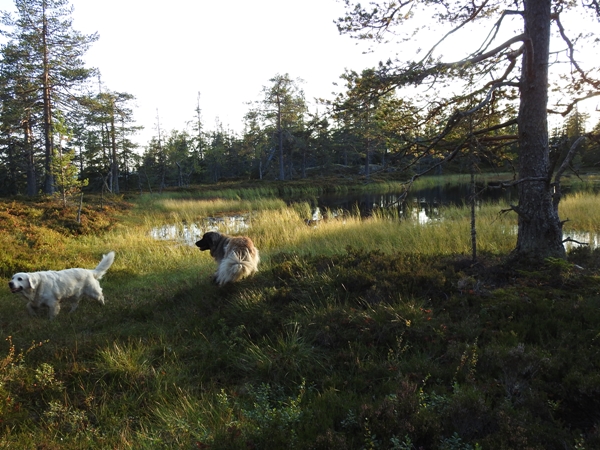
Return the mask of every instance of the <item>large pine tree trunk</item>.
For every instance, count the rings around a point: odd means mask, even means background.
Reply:
[[[278,138],[279,158],[279,175],[280,181],[283,181],[285,178],[284,161],[283,142],[282,120],[281,115],[282,115],[281,108],[282,107],[280,102],[278,102],[277,123]]]
[[[515,256],[519,259],[542,259],[549,256],[564,257],[565,251],[562,241],[562,225],[558,216],[557,208],[553,205],[549,153],[547,114],[548,90],[548,73],[551,9],[551,0],[525,0],[525,32],[530,38],[524,54],[520,90],[521,100],[518,121],[520,143],[519,154],[519,205],[515,208],[518,213],[518,236]]]
[[[49,49],[47,41],[48,31],[48,26],[45,8],[45,2],[43,5],[43,27],[42,31],[43,59],[43,111],[44,131],[45,153],[45,171],[44,194],[53,194],[55,186],[53,170],[52,171],[53,150],[53,142],[52,109],[51,84],[49,70]]]
[[[29,197],[34,197],[37,193],[37,184],[35,168],[34,151],[32,137],[31,123],[29,117],[22,123],[24,135],[24,141],[26,161],[27,186],[26,190]]]
[[[113,113],[111,113],[111,157],[112,185],[112,192],[116,194],[120,194],[119,183],[119,171],[117,153],[116,134],[116,130],[114,116],[114,103],[113,106]]]

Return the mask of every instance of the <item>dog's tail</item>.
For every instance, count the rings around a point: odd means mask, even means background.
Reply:
[[[216,283],[220,286],[230,282],[236,282],[257,272],[258,254],[253,258],[248,249],[245,249],[240,251],[232,252],[220,263],[216,276]],[[253,250],[257,253],[257,249]]]
[[[100,280],[113,263],[114,261],[115,253],[116,252],[112,251],[105,255],[104,254],[101,261],[93,271],[94,275],[94,278]]]

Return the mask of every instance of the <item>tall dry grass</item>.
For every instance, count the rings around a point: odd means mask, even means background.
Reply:
[[[562,220],[566,220],[564,227],[564,231],[572,231],[591,232],[595,233],[600,232],[600,194],[592,192],[581,191],[567,196],[559,203],[559,214]]]
[[[124,216],[113,230],[106,234],[68,239],[51,230],[39,234],[37,246],[49,250],[38,254],[47,256],[32,262],[38,268],[59,269],[71,266],[94,267],[102,253],[114,250],[118,253],[114,268],[131,271],[140,276],[156,277],[165,273],[189,275],[190,271],[205,274],[213,270],[213,262],[209,255],[199,252],[197,248],[174,241],[155,240],[150,233],[153,228],[167,224],[177,226],[189,225],[211,216],[246,213],[246,220],[250,227],[246,233],[251,236],[260,250],[264,262],[268,263],[270,256],[276,253],[316,254],[334,254],[344,252],[348,246],[366,250],[377,249],[385,253],[402,252],[431,255],[471,254],[470,212],[468,207],[443,207],[441,220],[432,220],[427,223],[419,223],[415,213],[407,220],[392,212],[376,212],[370,218],[362,219],[357,211],[336,217],[325,212],[329,219],[307,225],[307,221],[312,215],[312,205],[302,202],[288,206],[282,199],[271,198],[252,200],[202,199],[193,200],[168,197],[144,196],[130,214]],[[485,203],[478,206],[476,217],[477,245],[479,251],[502,254],[510,252],[516,243],[517,219],[515,213],[502,213],[509,205]],[[599,194],[582,192],[564,197],[560,205],[560,217],[568,220],[565,225],[566,233],[572,230],[595,232],[600,230]],[[62,255],[60,260],[55,259],[57,254]]]
[[[274,252],[292,252],[302,254],[330,254],[343,252],[349,246],[359,249],[378,249],[383,252],[390,253],[399,251],[432,254],[469,253],[471,244],[470,219],[468,208],[450,207],[444,209],[442,220],[433,220],[429,223],[421,224],[416,217],[408,220],[389,213],[375,213],[372,217],[364,219],[356,212],[336,217],[326,213],[327,220],[306,224],[312,210],[308,203],[298,203],[293,205],[267,209],[249,208],[254,211],[249,217],[251,227],[248,233],[265,256]],[[502,205],[483,205],[478,210],[478,245],[481,250],[497,253],[510,250],[516,239],[511,227],[517,224],[514,218],[500,213]],[[177,202],[172,200],[169,204],[170,215],[162,217],[172,220],[178,217],[192,217],[183,212],[189,208],[188,201],[181,203],[181,212],[177,210]],[[209,210],[211,206],[199,204],[195,206],[195,211]],[[155,216],[147,224],[157,223],[159,217]]]

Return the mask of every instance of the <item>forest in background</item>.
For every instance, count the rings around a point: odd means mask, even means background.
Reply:
[[[586,130],[586,114],[579,111],[580,103],[600,95],[599,69],[582,60],[580,49],[594,44],[594,35],[563,23],[570,13],[588,16],[593,21],[600,21],[600,7],[595,3],[525,1],[509,10],[503,2],[449,2],[445,0],[371,3],[367,6],[345,0],[345,15],[336,21],[339,33],[378,44],[393,39],[401,46],[428,31],[426,24],[433,18],[440,26],[438,43],[411,62],[395,57],[363,71],[347,70],[341,76],[342,91],[334,99],[324,99],[325,113],[310,113],[299,80],[277,73],[262,89],[262,98],[251,104],[244,118],[244,131],[238,136],[218,125],[215,130],[206,130],[199,101],[191,131],[163,132],[158,116],[155,135],[143,150],[137,151],[130,138],[137,131],[132,118],[131,94],[112,91],[101,84],[99,70],[85,67],[82,56],[98,38],[97,34],[83,35],[72,28],[72,8],[67,0],[15,0],[16,15],[2,14],[3,35],[0,95],[3,101],[0,116],[0,174],[4,182],[0,194],[59,195],[66,206],[69,195],[82,193],[84,189],[118,194],[123,190],[162,192],[166,187],[218,182],[224,179],[287,180],[334,173],[335,166],[354,167],[367,181],[375,169],[393,172],[409,186],[420,176],[451,169],[475,172],[488,169],[511,170],[515,175],[501,187],[518,187],[518,203],[509,207],[519,217],[516,256],[527,259],[564,258],[563,223],[557,211],[562,196],[561,179],[569,171],[579,171],[584,164],[594,168],[598,149],[598,123]],[[476,26],[490,31],[477,48],[466,50],[462,60],[447,63],[434,49],[454,34]],[[559,126],[549,130],[550,116],[567,118]]]
[[[341,76],[346,90],[333,100],[322,100],[323,112],[309,112],[300,79],[294,79],[288,74],[275,74],[262,89],[262,98],[250,105],[244,119],[244,132],[235,133],[218,124],[211,130],[203,123],[200,96],[196,110],[190,114],[190,127],[182,130],[162,130],[158,116],[154,137],[141,149],[132,139],[139,130],[132,112],[133,94],[112,91],[101,83],[100,70],[85,66],[82,57],[99,36],[82,34],[72,28],[72,10],[67,0],[18,0],[16,18],[3,13],[3,34],[7,41],[1,47],[0,92],[0,195],[72,194],[81,191],[161,191],[165,188],[234,179],[287,180],[335,174],[337,165],[355,169],[350,172],[368,177],[373,170],[396,172],[403,180],[424,172],[441,173],[441,162],[452,161],[445,170],[453,171],[484,170],[509,170],[517,165],[517,123],[512,119],[516,110],[499,97],[448,133],[443,133],[453,113],[437,108],[424,110],[392,89],[374,94],[373,80],[378,76],[376,69],[366,69],[361,72],[348,71]],[[573,143],[585,133],[599,134],[600,123],[589,123],[589,116],[574,108],[551,133],[550,146],[553,152],[564,157]],[[591,139],[582,142],[571,167],[576,171],[584,167],[592,170],[600,160],[600,144]],[[475,129],[484,130],[475,141],[466,139]],[[450,157],[459,143],[463,158]]]

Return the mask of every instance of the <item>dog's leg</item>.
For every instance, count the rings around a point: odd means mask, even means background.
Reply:
[[[99,284],[95,279],[94,281],[91,285],[87,287],[84,293],[84,295],[90,298],[99,302],[100,304],[105,305],[105,302],[102,289]]]
[[[33,304],[32,302],[28,302],[27,304],[27,308],[30,315],[33,316],[37,316],[38,308],[38,306]]]
[[[77,299],[73,301],[71,305],[70,313],[72,313],[78,308],[79,302],[81,300]]]
[[[58,314],[60,310],[60,305],[59,301],[54,301],[54,302],[48,305],[49,311],[49,317],[50,319],[54,319]]]

